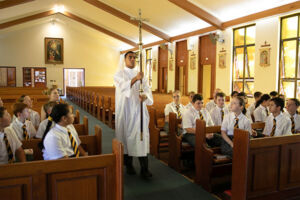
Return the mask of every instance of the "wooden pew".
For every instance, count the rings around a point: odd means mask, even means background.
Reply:
[[[110,101],[111,101],[110,106],[108,110],[108,126],[113,129],[115,129],[115,97],[113,96],[109,97],[111,98]]]
[[[182,160],[188,157],[194,153],[194,148],[192,147],[187,143],[182,141],[182,135],[178,135],[178,126],[181,122],[181,119],[177,119],[177,118],[176,114],[171,112],[169,115],[169,137],[168,141],[169,155],[168,165],[172,168],[179,172],[182,171],[182,164],[181,160]]]
[[[79,124],[80,122],[80,114],[79,110],[76,110],[75,113],[74,120],[73,124]]]
[[[73,124],[73,125],[75,128],[79,136],[80,135],[89,135],[88,124],[88,117],[86,116],[84,116],[83,120],[83,124]]]
[[[232,200],[257,199],[270,199],[274,200],[289,199],[299,199],[300,197],[300,134],[291,135],[291,136],[270,137],[250,139],[249,133],[242,130],[235,130],[234,137],[233,160],[232,185]]]
[[[20,96],[24,94],[31,96],[32,95],[42,95],[43,93],[47,88],[41,88],[29,87],[31,88],[25,87],[1,87],[0,90],[0,96],[7,95],[15,95]]]
[[[97,155],[77,158],[73,158],[45,161],[36,161],[23,163],[0,165],[0,171],[6,173],[0,173],[0,195],[2,199],[34,199],[38,200],[55,199],[94,199],[117,200],[123,200],[123,159],[123,148],[121,143],[114,139],[113,142],[113,153],[111,154]]]
[[[213,133],[221,133],[221,127],[219,126],[206,127],[206,121],[198,120],[196,121],[195,146],[195,167],[196,171],[195,182],[200,185],[206,190],[210,192],[214,190],[214,186],[219,185],[220,183],[224,184],[226,183],[230,184],[232,166],[231,159],[225,158],[218,158],[221,154],[220,147],[216,147],[212,148],[208,147],[206,141],[206,134]]]

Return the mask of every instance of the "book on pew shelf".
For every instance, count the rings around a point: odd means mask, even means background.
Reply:
[[[229,158],[225,155],[220,154],[216,154],[215,153],[214,158],[218,160],[226,159]]]

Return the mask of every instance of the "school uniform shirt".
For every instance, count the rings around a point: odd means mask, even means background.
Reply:
[[[38,127],[40,123],[40,117],[39,113],[31,109],[29,109],[29,118],[32,123],[34,127]]]
[[[236,117],[234,113],[232,112],[228,113],[230,114],[225,115],[224,119],[222,123],[221,130],[226,132],[228,134],[226,135],[233,136],[234,134],[234,126],[236,121]],[[241,129],[248,131],[251,135],[252,133],[251,123],[250,120],[242,113],[241,112],[239,116],[237,116],[238,120],[238,128]]]
[[[176,113],[177,118],[178,116],[176,105],[173,101],[172,103],[167,104],[164,110],[165,116],[169,115],[170,112],[172,112]],[[183,105],[181,104],[179,104],[179,110],[181,114],[182,115],[185,109]]]
[[[4,141],[4,135],[5,133],[7,138],[15,160],[15,154],[16,150],[20,148],[22,145],[22,144],[15,134],[12,129],[7,128],[3,130],[5,131],[4,132],[0,132],[0,164],[7,164],[8,162],[8,156],[7,149],[6,145]]]
[[[73,125],[72,124],[65,127],[56,124],[47,134],[44,140],[44,144],[43,155],[44,160],[53,160],[61,158],[66,156],[70,156],[74,155],[73,147],[71,146],[71,142],[68,133],[69,129],[71,133],[76,142],[78,148],[81,143],[81,142],[75,129]]]
[[[278,116],[275,117],[276,123],[276,127],[275,131],[274,136],[288,135],[292,135],[291,130],[291,120],[285,115],[281,112]],[[273,115],[269,115],[265,123],[265,127],[263,133],[265,135],[270,135],[272,131],[274,123],[273,122],[274,117]]]
[[[256,102],[253,103],[249,106],[247,110],[249,111],[250,115],[251,116],[254,112],[256,104]]]
[[[284,112],[284,115],[291,119],[291,117],[293,117],[295,125],[295,131],[296,133],[300,133],[300,115],[296,113],[292,116],[287,112]]]
[[[215,126],[221,126],[222,124],[222,117],[221,110],[223,110],[224,114],[223,119],[224,121],[225,114],[226,116],[229,112],[228,108],[225,106],[222,108],[221,108],[217,106],[216,107],[212,109],[210,113],[211,117],[212,120]]]
[[[255,122],[261,121],[259,122],[265,122],[268,116],[268,114],[266,110],[267,110],[267,108],[262,106],[261,104],[260,106],[259,106],[255,109],[253,115],[254,113]]]
[[[253,122],[249,109],[247,109],[246,112],[245,116],[249,119],[252,124]]]
[[[11,124],[10,126],[16,134],[20,141],[24,140],[23,134],[23,130],[22,128],[25,123],[26,127],[26,129],[29,136],[29,138],[33,138],[36,134],[36,131],[31,121],[27,120],[26,119],[24,124],[18,120],[18,118],[16,118]]]
[[[215,100],[210,100],[206,105],[205,107],[208,112],[212,112],[210,111],[217,106],[214,101]]]
[[[46,119],[42,121],[39,126],[38,129],[36,136],[36,138],[43,138],[44,133],[46,129],[48,123],[48,119]],[[52,129],[55,125],[55,122],[52,121],[52,123],[50,129],[51,131],[51,127]]]
[[[199,111],[197,111],[193,106],[188,109],[185,110],[182,117],[182,122],[183,134],[185,134],[188,132],[184,129],[189,128],[196,128],[196,120],[199,119],[200,119]],[[206,109],[201,109],[201,111],[200,111],[203,116],[204,121],[206,121],[206,126],[214,126],[214,124],[209,113]]]
[[[183,107],[186,109],[188,109],[194,105],[190,102],[188,104]]]

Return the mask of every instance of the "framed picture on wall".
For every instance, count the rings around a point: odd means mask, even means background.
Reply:
[[[270,66],[270,48],[261,48],[260,51],[260,66],[265,67]]]
[[[223,69],[226,68],[226,53],[224,52],[220,53],[219,54],[219,68]]]
[[[64,58],[64,47],[63,38],[45,38],[45,63],[48,64],[63,64]]]

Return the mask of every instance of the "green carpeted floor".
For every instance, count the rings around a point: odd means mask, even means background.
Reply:
[[[180,174],[173,170],[163,163],[152,156],[149,156],[149,167],[154,177],[150,180],[145,180],[141,179],[138,175],[130,176],[124,173],[124,194],[125,200],[169,200],[196,200],[217,199],[203,189],[198,185],[193,183]],[[74,110],[78,109],[80,113],[81,124],[82,122],[83,116],[88,116],[89,122],[89,134],[94,134],[94,126],[97,124],[101,126],[102,130],[102,150],[103,154],[112,152],[112,140],[114,137],[114,130],[113,130],[91,115],[71,102],[67,102],[74,106]],[[139,164],[137,159],[134,160],[134,165],[138,173],[139,171]]]

